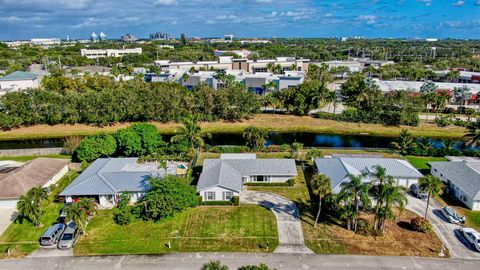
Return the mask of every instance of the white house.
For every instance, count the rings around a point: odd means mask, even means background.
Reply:
[[[231,200],[234,196],[238,196],[243,188],[243,183],[252,182],[279,183],[283,183],[293,178],[297,175],[297,171],[294,159],[257,159],[255,154],[223,154],[220,159],[208,159],[204,160],[203,169],[197,184],[197,191],[204,201],[220,201]]]
[[[431,174],[441,179],[446,184],[448,193],[459,200],[471,210],[480,211],[480,160],[470,159],[463,159],[465,160],[440,162],[430,162],[431,170]]]
[[[134,54],[142,54],[142,48],[132,48],[130,49],[81,49],[80,54],[81,52],[81,56],[86,57],[92,59],[107,57],[121,57],[125,55]]]
[[[0,78],[0,95],[4,94],[9,91],[15,91],[22,90],[30,88],[39,88],[39,81],[38,76],[32,73],[20,71],[16,71],[12,73]]]
[[[185,175],[187,163],[167,162],[167,168],[163,170],[158,162],[138,163],[138,158],[101,158],[96,160],[68,186],[58,195],[65,197],[65,202],[71,202],[83,197],[87,197],[94,198],[103,208],[112,208],[118,201],[121,194],[126,192],[131,195],[131,202],[134,203],[143,197],[149,188],[149,178],[160,178],[167,174],[172,175]]]
[[[342,183],[349,181],[349,175],[353,175],[357,176],[366,174],[365,181],[372,181],[370,174],[376,173],[375,166],[380,166],[386,169],[386,174],[394,178],[398,186],[410,187],[413,184],[418,182],[418,179],[424,176],[406,160],[377,157],[333,157],[331,158],[323,158],[315,160],[316,167],[319,174],[323,174],[330,178],[333,192],[338,193],[341,189]]]

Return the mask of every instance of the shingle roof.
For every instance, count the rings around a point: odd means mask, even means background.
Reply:
[[[260,175],[296,176],[297,172],[295,162],[293,159],[206,159],[204,161],[203,170],[197,185],[197,191],[216,186],[220,186],[240,192],[242,189],[242,176]]]
[[[8,81],[27,80],[33,80],[37,78],[37,75],[36,75],[32,73],[20,71],[16,71],[3,77],[0,77],[0,81]]]
[[[374,167],[379,165],[385,168],[387,175],[397,178],[421,178],[423,175],[405,160],[384,158],[370,157],[372,158],[367,157],[363,158],[359,157],[340,157],[338,158],[326,158],[316,159],[315,162],[318,172],[324,174],[330,178],[333,190],[340,185],[346,178],[349,174],[356,175],[374,173],[375,171]],[[367,175],[367,181],[369,178]]]
[[[432,169],[435,169],[456,186],[462,190],[466,195],[474,200],[480,200],[480,162],[469,162],[457,161],[455,162],[429,162]]]
[[[139,192],[149,190],[148,179],[151,177],[162,177],[166,174],[176,174],[176,165],[166,167],[167,171],[159,168],[159,163],[151,163],[137,164],[138,158],[100,158],[94,162],[66,188],[60,194],[60,196],[102,195],[128,191],[131,192]]]
[[[17,198],[26,193],[30,189],[34,187],[44,186],[47,182],[63,169],[70,161],[66,159],[42,158],[37,158],[6,174],[0,174],[0,198]]]

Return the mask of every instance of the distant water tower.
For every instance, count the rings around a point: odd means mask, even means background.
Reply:
[[[94,42],[98,42],[98,35],[94,32],[92,32],[91,37],[91,41]]]
[[[105,32],[101,32],[99,35],[100,41],[105,41],[107,36],[105,36],[107,35],[103,33]]]

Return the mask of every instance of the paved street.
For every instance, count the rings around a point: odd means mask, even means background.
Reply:
[[[240,196],[241,203],[254,204],[259,204],[271,210],[274,214],[277,220],[279,244],[274,253],[314,253],[304,245],[304,238],[298,211],[295,203],[281,196],[269,193],[253,191],[243,191]]]
[[[450,252],[450,256],[453,258],[480,259],[480,253],[474,251],[458,231],[460,227],[459,225],[451,224],[444,219],[439,211],[441,205],[434,200],[431,200],[431,204],[426,218],[431,222],[435,231]],[[408,200],[407,209],[423,217],[425,212],[426,201],[424,201],[408,195]]]
[[[81,270],[91,270],[95,269],[110,270],[134,270],[160,269],[177,270],[199,270],[202,264],[211,260],[218,260],[227,265],[233,270],[243,265],[264,263],[277,270],[312,269],[342,270],[349,269],[360,270],[383,269],[387,270],[391,269],[440,270],[445,269],[478,270],[480,260],[439,259],[433,258],[399,257],[358,256],[336,255],[290,254],[266,254],[244,253],[181,253],[157,256],[129,256],[63,257],[41,258],[31,258],[16,260],[0,260],[0,269],[11,269],[22,270],[26,269]]]

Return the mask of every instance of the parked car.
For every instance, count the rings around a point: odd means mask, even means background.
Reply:
[[[441,210],[442,215],[451,223],[456,224],[461,224],[465,223],[465,217],[459,216],[453,208],[449,207],[443,207]]]
[[[417,183],[415,183],[410,186],[410,193],[414,196],[418,198],[423,200],[427,199],[428,196],[426,192],[421,191],[420,185]]]
[[[48,246],[56,244],[60,238],[62,234],[65,229],[65,224],[61,223],[57,223],[47,229],[40,239],[40,245],[44,246]]]
[[[462,234],[467,240],[476,250],[480,252],[480,233],[479,233],[475,230],[471,228],[461,228],[460,230]]]
[[[79,231],[77,226],[72,220],[67,226],[58,242],[57,247],[60,249],[68,249],[73,247],[78,239],[79,235]]]

